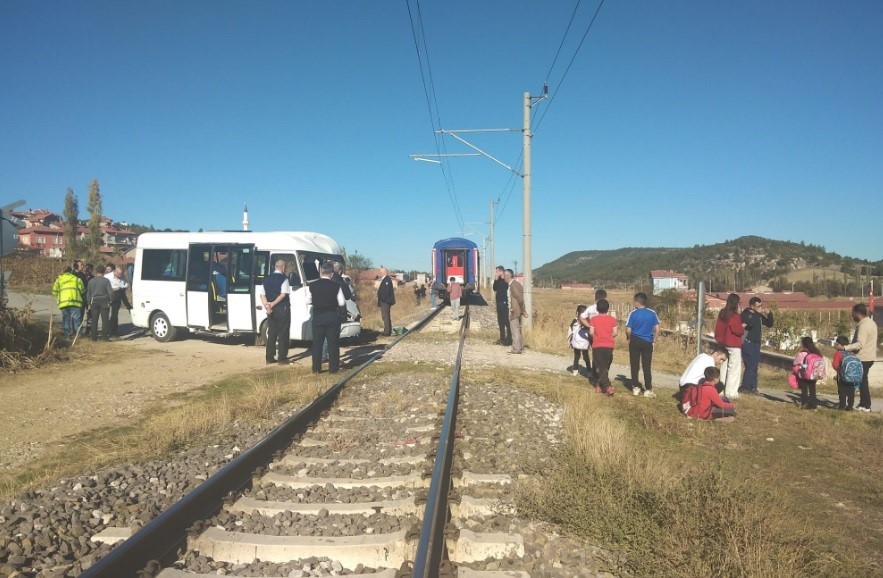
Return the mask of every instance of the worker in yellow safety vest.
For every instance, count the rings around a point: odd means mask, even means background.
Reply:
[[[83,282],[78,276],[73,273],[71,266],[66,266],[63,271],[55,280],[52,291],[57,300],[57,304],[62,313],[62,324],[65,337],[70,338],[77,332],[82,320],[83,297],[85,290]]]

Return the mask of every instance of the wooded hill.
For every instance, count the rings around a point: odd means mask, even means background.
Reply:
[[[859,275],[883,275],[883,260],[872,263],[829,252],[817,245],[769,239],[757,236],[746,236],[712,245],[695,245],[690,248],[625,248],[613,250],[574,251],[534,270],[534,283],[539,286],[555,286],[564,283],[591,283],[597,286],[647,286],[650,270],[673,270],[688,275],[690,287],[695,287],[700,279],[714,287],[733,287],[735,283],[739,290],[759,284],[774,286],[784,284],[789,273],[810,268],[819,270],[818,279],[825,277],[826,293],[841,295],[848,294],[854,282],[856,290],[860,284]],[[819,282],[800,282],[812,285]],[[807,290],[803,286],[794,290]],[[816,295],[821,291],[808,291]]]

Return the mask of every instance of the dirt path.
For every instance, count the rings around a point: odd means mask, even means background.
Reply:
[[[119,424],[170,393],[190,390],[234,374],[265,367],[262,349],[195,338],[163,344],[146,337],[128,341],[106,343],[79,343],[75,346],[93,352],[100,361],[80,361],[54,364],[47,367],[14,373],[0,373],[0,469],[10,469],[36,458],[47,445],[61,441],[64,437],[90,429]]]

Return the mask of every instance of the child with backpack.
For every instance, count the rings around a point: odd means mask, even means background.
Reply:
[[[800,407],[804,409],[816,410],[818,403],[816,395],[816,382],[820,379],[825,379],[826,375],[825,362],[824,358],[814,343],[811,336],[806,336],[801,339],[801,347],[794,359],[792,366],[792,371],[796,376],[801,393]]]
[[[832,364],[836,374],[839,401],[838,408],[847,411],[853,411],[855,392],[859,387],[863,376],[863,368],[861,360],[851,351],[837,350],[834,355]],[[844,336],[838,336],[834,342],[842,346],[849,344],[849,339]]]
[[[591,374],[591,365],[588,351],[590,347],[589,338],[589,329],[580,323],[580,316],[586,309],[586,305],[578,305],[576,311],[576,317],[571,321],[568,338],[568,341],[573,351],[572,375],[576,376],[580,374],[579,358],[582,357],[586,364],[587,370]]]
[[[704,370],[704,379],[700,380],[698,384],[690,384],[683,388],[681,406],[681,410],[690,418],[731,422],[735,420],[735,405],[728,401],[724,401],[720,396],[717,389],[720,375],[720,371],[717,367],[711,366]]]

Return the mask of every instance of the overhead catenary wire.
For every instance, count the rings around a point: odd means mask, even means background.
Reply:
[[[532,128],[532,132],[535,136],[537,130],[555,98],[575,60],[586,38],[591,30],[605,1],[601,0],[598,5],[582,36],[578,45],[571,57],[567,66],[545,107],[543,111]],[[578,0],[571,15],[551,64],[546,74],[546,87],[557,63],[572,27],[582,1]],[[504,212],[514,189],[515,182],[511,174],[497,200],[497,210],[495,214],[495,220],[499,219]],[[514,165],[521,168],[523,152]],[[499,203],[505,193],[505,201]]]
[[[417,23],[415,27],[415,17],[410,4],[410,0],[405,0],[421,76],[427,108],[432,128],[435,148],[437,153],[440,157],[447,154],[443,135],[439,132],[442,127],[437,96],[433,81],[428,46],[426,40],[419,0],[415,0]],[[460,230],[464,230],[464,221],[457,196],[452,173],[446,163],[440,163],[439,166]],[[425,62],[420,48],[422,43],[425,55]]]
[[[550,96],[542,113],[535,124],[532,128],[533,135],[535,135],[540,125],[548,112],[567,76],[598,16],[605,0],[600,0],[598,5],[582,36],[578,45],[573,53],[569,62],[560,80]],[[558,58],[558,54],[556,54],[550,72]],[[565,33],[565,37],[570,28],[569,23]],[[578,1],[577,7],[580,5]]]

